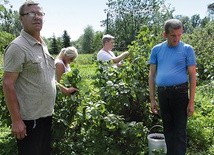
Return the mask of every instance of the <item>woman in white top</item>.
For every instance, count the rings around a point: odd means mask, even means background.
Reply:
[[[74,61],[77,58],[78,54],[77,49],[75,47],[71,46],[72,47],[63,48],[58,55],[55,60],[56,70],[56,75],[57,81],[58,83],[61,79],[62,75],[63,74],[70,71],[71,70],[70,65],[70,63]]]
[[[71,46],[72,47],[63,48],[58,55],[55,60],[56,72],[56,78],[57,84],[63,93],[67,95],[71,94],[76,91],[77,91],[77,89],[73,87],[68,88],[64,87],[60,84],[59,83],[63,74],[70,71],[71,70],[70,65],[70,63],[74,61],[77,58],[78,54],[77,49],[75,47]]]

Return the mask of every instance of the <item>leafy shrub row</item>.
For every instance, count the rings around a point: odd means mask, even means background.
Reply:
[[[96,71],[94,75],[79,74],[82,73],[73,65],[73,70],[64,76],[62,82],[68,86],[73,86],[78,87],[80,91],[71,97],[67,97],[58,92],[57,97],[53,122],[53,155],[67,155],[78,154],[89,155],[104,154],[113,155],[148,154],[147,140],[147,136],[152,126],[161,123],[159,116],[155,116],[151,114],[149,106],[148,81],[148,73],[149,67],[147,63],[151,49],[154,45],[162,40],[161,36],[156,34],[159,31],[153,32],[148,27],[143,27],[141,33],[137,36],[135,41],[129,46],[130,56],[124,63],[123,68],[113,68],[108,63],[94,62],[87,65],[95,67]],[[199,91],[196,100],[196,111],[195,116],[189,119],[188,128],[188,134],[189,154],[197,154],[199,148],[201,154],[213,154],[213,138],[213,83],[208,83],[212,80],[213,74],[208,65],[199,71],[199,84],[206,83],[210,84],[198,87]],[[13,154],[15,146],[13,138],[8,134],[6,138],[1,140],[0,146],[5,154]],[[9,115],[4,102],[4,97],[2,91],[0,91],[1,103],[1,126],[10,126]],[[198,66],[203,66],[202,56],[199,56]],[[206,69],[207,75],[208,76],[202,76]],[[212,59],[212,56],[206,59]],[[205,52],[204,56],[208,56]],[[5,145],[6,143],[11,145]]]

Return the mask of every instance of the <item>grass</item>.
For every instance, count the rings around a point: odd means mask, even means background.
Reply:
[[[79,54],[75,61],[75,63],[79,64],[80,65],[86,65],[90,64],[95,60],[95,56],[92,54]]]
[[[92,78],[90,77],[95,74],[96,69],[95,65],[96,66],[94,63],[95,61],[92,54],[80,54],[74,63],[74,65],[72,65],[80,71],[80,76],[81,74],[84,78],[88,79]]]
[[[71,68],[77,68],[79,71],[80,76],[82,77],[81,84],[81,88],[79,88],[85,91],[88,90],[89,86],[91,85],[93,76],[96,74],[96,66],[93,56],[93,54],[80,54],[76,60],[71,66]]]

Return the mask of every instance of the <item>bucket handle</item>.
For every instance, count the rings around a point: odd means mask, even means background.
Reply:
[[[158,127],[163,129],[163,126],[159,125],[155,125],[150,128],[149,133],[151,133],[151,130]]]

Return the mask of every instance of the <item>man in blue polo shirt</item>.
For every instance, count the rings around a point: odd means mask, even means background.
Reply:
[[[196,63],[195,52],[191,46],[182,42],[181,39],[183,31],[183,27],[181,22],[176,19],[170,19],[165,22],[164,29],[164,36],[167,40],[153,47],[150,57],[149,88],[151,104],[151,109],[153,113],[157,113],[157,108],[159,104],[160,109],[160,113],[162,118],[164,130],[165,139],[167,147],[167,155],[185,155],[187,142],[186,138],[186,134],[187,116],[191,116],[194,111],[194,102],[196,87]],[[158,105],[155,99],[155,93],[156,89],[155,85],[157,85],[158,99],[159,103]],[[188,86],[189,88],[189,94],[188,91]]]

